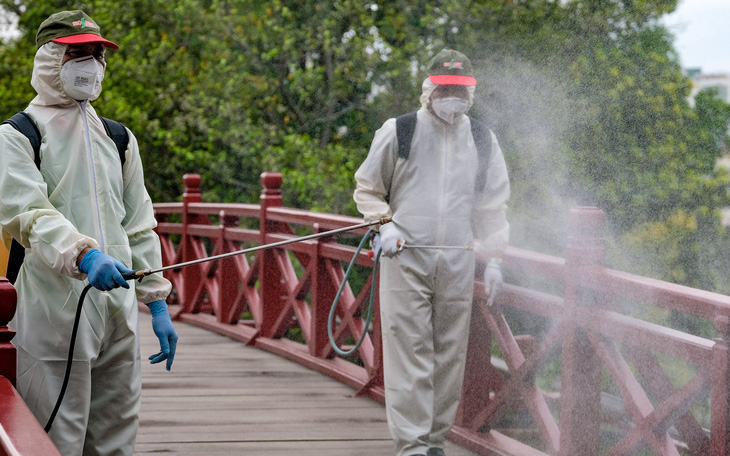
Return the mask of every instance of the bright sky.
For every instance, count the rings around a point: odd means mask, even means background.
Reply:
[[[680,60],[683,67],[700,67],[705,74],[722,73],[730,74],[730,0],[679,0],[678,8],[675,12],[665,18],[664,22],[676,37],[674,46],[680,56]]]

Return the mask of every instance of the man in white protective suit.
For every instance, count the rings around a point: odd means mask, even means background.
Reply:
[[[129,131],[126,152],[116,146],[90,103],[99,97],[106,64],[105,51],[119,46],[101,36],[98,24],[82,11],[64,11],[50,16],[40,25],[36,38],[37,47],[31,81],[37,95],[25,110],[37,127],[42,138],[39,167],[34,162],[34,152],[28,137],[7,123],[0,127],[0,228],[25,247],[25,258],[17,277],[18,309],[11,326],[17,329],[18,390],[42,426],[48,421],[62,387],[77,301],[87,281],[94,286],[84,301],[68,388],[49,435],[63,455],[132,455],[137,432],[141,389],[141,366],[138,336],[138,300],[150,306],[153,330],[160,342],[161,351],[149,358],[152,363],[165,362],[168,371],[173,363],[177,339],[165,302],[172,285],[158,273],[138,283],[125,281],[121,274],[136,269],[161,268],[161,253],[151,201],[145,187],[141,160],[136,139]]]
[[[373,247],[382,250],[383,259],[380,274],[380,296],[387,420],[399,456],[444,456],[444,441],[454,422],[461,391],[472,303],[475,268],[475,250],[458,248],[472,246],[486,253],[489,259],[483,276],[490,306],[502,285],[501,255],[508,242],[509,230],[506,211],[510,190],[506,164],[496,138],[488,129],[477,129],[477,124],[465,114],[473,103],[476,81],[469,58],[454,50],[446,50],[437,54],[428,65],[428,76],[422,84],[421,108],[413,115],[415,126],[411,128],[410,148],[398,125],[402,117],[388,119],[375,134],[368,156],[355,174],[357,185],[353,198],[366,221],[374,221],[382,217],[392,217],[392,222],[381,226]]]

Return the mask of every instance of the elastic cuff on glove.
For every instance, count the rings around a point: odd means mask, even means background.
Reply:
[[[99,250],[95,249],[90,249],[84,256],[79,266],[79,270],[84,273],[88,273],[88,269],[93,261],[94,258],[100,254]]]
[[[166,301],[158,300],[160,301],[155,301],[147,304],[148,307],[153,317],[155,317],[161,314],[168,312],[168,307]]]

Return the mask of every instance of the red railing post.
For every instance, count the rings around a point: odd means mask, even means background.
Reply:
[[[259,282],[260,286],[260,295],[262,310],[262,317],[260,334],[265,337],[273,337],[274,328],[284,305],[282,298],[282,278],[277,263],[274,250],[266,249],[261,251]],[[268,221],[268,207],[282,207],[282,198],[281,194],[282,178],[281,173],[263,172],[260,179],[262,190],[260,198],[260,223],[261,245],[267,244],[267,232],[276,230],[276,222]]]
[[[474,419],[490,400],[490,392],[495,385],[495,376],[499,376],[491,364],[491,353],[492,337],[488,326],[485,322],[480,306],[475,300],[473,304],[465,363],[465,369],[462,388],[462,395],[455,422],[457,426],[470,428]]]
[[[185,187],[183,195],[182,228],[182,238],[180,242],[181,256],[180,262],[187,262],[196,259],[193,244],[193,240],[189,234],[188,229],[189,223],[193,222],[195,217],[190,215],[188,207],[190,203],[201,203],[201,197],[200,190],[201,178],[200,174],[184,174],[183,181]],[[193,309],[195,292],[198,284],[201,279],[200,274],[200,268],[197,264],[181,269],[182,280],[180,286],[182,289],[178,291],[182,313],[190,313]]]
[[[308,342],[309,353],[313,356],[320,356],[329,343],[328,330],[328,321],[329,313],[337,291],[337,284],[333,284],[332,279],[327,271],[331,260],[324,258],[321,254],[321,250],[323,245],[328,242],[332,242],[331,238],[326,239],[318,238],[316,245],[316,250],[312,274],[311,307],[311,316],[310,339]],[[319,233],[323,232],[318,223],[314,223],[314,233]],[[356,334],[352,337],[358,337]]]
[[[716,330],[723,336],[719,339],[715,339],[712,355],[713,361],[712,383],[710,404],[711,410],[710,456],[724,456],[730,454],[730,348],[728,342],[730,338],[730,322],[727,316],[717,316],[714,322]]]
[[[599,454],[601,417],[600,410],[601,380],[601,364],[594,351],[586,333],[577,323],[566,325],[567,330],[564,336],[562,354],[563,358],[560,403],[560,454],[564,456]],[[603,267],[604,257],[603,235],[605,228],[605,213],[598,208],[586,207],[570,209],[569,216],[570,237],[566,253],[566,276],[564,295],[565,319],[572,319],[578,306],[590,306],[595,298],[590,291],[580,287],[578,279],[582,272],[590,268]]]
[[[17,294],[15,289],[5,277],[0,277],[0,376],[4,376],[16,387],[16,350],[11,341],[16,334],[7,325],[14,315],[16,310],[17,302]]]
[[[230,257],[221,260],[216,271],[216,279],[218,283],[218,294],[219,310],[218,321],[222,323],[232,324],[236,324],[241,316],[235,313],[236,305],[236,301],[238,294],[238,266],[235,258]],[[226,238],[228,229],[238,227],[239,225],[239,217],[227,215],[224,211],[220,211],[219,224],[220,234],[221,238],[220,241],[222,248],[221,254],[230,252],[236,250],[228,248],[229,244]]]
[[[384,389],[383,353],[382,348],[382,330],[380,314],[379,293],[379,282],[374,290],[375,296],[373,306],[374,306],[372,319],[373,323],[373,327],[372,338],[374,351],[373,364],[369,373],[370,377],[371,387],[378,387]],[[374,273],[373,280],[378,280],[377,274]]]

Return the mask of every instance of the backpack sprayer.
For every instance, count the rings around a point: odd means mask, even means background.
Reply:
[[[176,264],[154,269],[146,269],[129,272],[121,275],[127,280],[141,280],[148,275],[169,270],[176,270],[196,264],[219,260],[230,257],[304,241],[376,225],[381,225],[391,222],[391,218],[384,217],[378,220],[304,236],[296,238],[222,254],[206,258]],[[83,302],[92,285],[88,284],[83,290],[78,302],[71,337],[66,369],[60,393],[53,410],[44,428],[45,432],[49,432],[57,414],[66,391],[68,385]],[[372,237],[373,230],[369,230],[363,239],[348,269],[348,274],[357,256],[366,240]],[[333,303],[333,315],[342,288],[342,285]],[[330,340],[336,351],[341,352],[336,346],[330,331]],[[371,308],[368,314],[368,319],[372,314],[372,295],[371,297]]]

